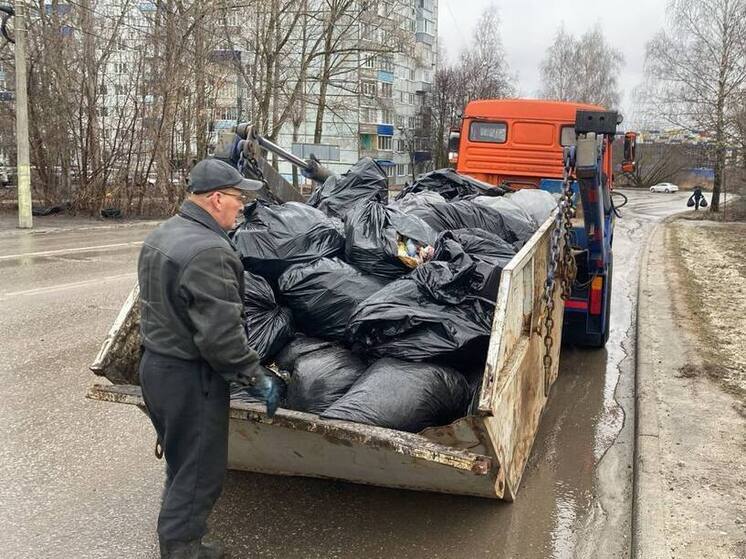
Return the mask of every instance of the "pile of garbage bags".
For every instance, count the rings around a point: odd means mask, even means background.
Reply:
[[[545,220],[557,204],[551,194],[530,195],[495,188],[447,169],[425,174],[389,204],[386,174],[375,161],[364,159],[341,177],[332,177],[314,191],[307,204],[254,202],[245,208],[245,221],[232,236],[245,268],[245,322],[250,342],[283,383],[283,407],[329,418],[416,432],[431,426],[444,425],[466,415],[478,389],[488,344],[502,270]],[[248,402],[244,393],[233,395]]]
[[[460,174],[450,168],[445,168],[432,171],[422,175],[411,185],[405,187],[397,196],[397,201],[413,193],[426,192],[433,192],[439,194],[445,199],[451,201],[475,195],[484,196],[501,196],[511,190],[502,187],[497,187],[465,175]]]

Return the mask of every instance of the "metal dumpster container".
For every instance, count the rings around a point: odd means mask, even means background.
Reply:
[[[446,426],[430,428],[416,434],[348,422],[321,419],[315,415],[282,409],[272,418],[266,416],[260,405],[232,401],[230,413],[229,468],[273,474],[339,479],[363,484],[495,498],[511,501],[515,498],[549,392],[557,374],[563,313],[563,305],[558,288],[555,294],[552,366],[546,379],[543,359],[545,350],[542,326],[546,310],[542,297],[549,259],[550,236],[555,224],[553,213],[506,267],[502,274],[477,411]],[[146,411],[137,380],[137,367],[139,359],[138,292],[137,286],[127,299],[91,368],[98,375],[106,377],[112,384],[93,384],[86,397],[96,400],[134,405]]]

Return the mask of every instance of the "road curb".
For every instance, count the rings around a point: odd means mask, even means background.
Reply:
[[[669,559],[670,555],[665,536],[665,509],[663,501],[662,478],[660,470],[660,444],[655,362],[656,356],[655,349],[660,333],[655,331],[652,313],[660,304],[661,288],[664,284],[664,276],[661,263],[666,259],[662,241],[665,224],[668,220],[655,225],[643,248],[638,289],[636,320],[635,424],[633,505],[632,510],[632,557],[643,559]]]

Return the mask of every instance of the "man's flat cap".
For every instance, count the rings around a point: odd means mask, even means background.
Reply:
[[[187,187],[188,191],[196,194],[209,192],[224,188],[234,188],[246,191],[255,191],[260,190],[263,186],[262,182],[245,178],[239,173],[237,169],[225,162],[218,159],[208,158],[201,161],[194,166],[189,176]]]

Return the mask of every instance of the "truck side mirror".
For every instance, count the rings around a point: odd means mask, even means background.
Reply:
[[[450,130],[448,141],[448,158],[450,163],[455,164],[458,162],[458,155],[460,139],[460,132],[458,129]]]
[[[634,132],[626,132],[624,139],[624,155],[622,163],[622,171],[626,173],[630,173],[634,172],[636,165],[635,161],[636,159],[636,140],[637,134]]]

